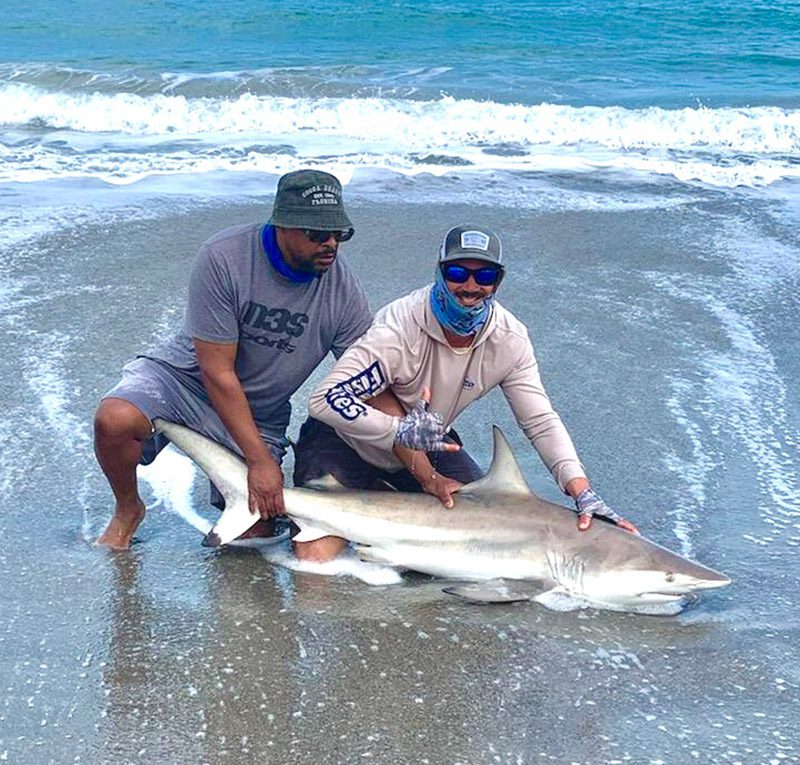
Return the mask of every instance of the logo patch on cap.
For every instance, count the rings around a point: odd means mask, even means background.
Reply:
[[[461,233],[461,249],[478,249],[484,251],[488,251],[489,247],[489,236],[479,231],[466,231]]]

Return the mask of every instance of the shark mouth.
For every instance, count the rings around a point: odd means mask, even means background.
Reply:
[[[664,603],[681,602],[685,605],[695,602],[699,599],[699,596],[693,593],[677,593],[659,592],[649,592],[641,593],[637,596],[644,601],[648,601],[654,604]]]

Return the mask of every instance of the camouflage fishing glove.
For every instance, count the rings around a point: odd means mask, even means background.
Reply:
[[[587,488],[578,495],[575,499],[577,510],[579,516],[597,516],[605,518],[616,524],[624,519],[605,503],[600,496],[591,489]]]
[[[413,449],[428,451],[443,451],[447,449],[448,445],[443,439],[446,433],[442,417],[438,413],[428,411],[428,403],[421,398],[412,410],[404,417],[400,419],[394,440],[398,445]]]

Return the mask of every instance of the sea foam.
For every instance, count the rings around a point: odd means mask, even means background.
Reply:
[[[194,173],[221,170],[280,171],[284,162],[334,157],[342,164],[393,169],[404,173],[465,171],[474,169],[591,171],[598,169],[662,175],[724,187],[768,185],[782,179],[800,177],[800,168],[794,158],[800,153],[800,110],[766,106],[749,108],[632,109],[619,107],[508,104],[443,96],[435,100],[366,97],[328,98],[269,96],[244,93],[234,97],[190,97],[162,92],[146,95],[125,92],[55,91],[13,82],[0,87],[0,111],[7,133],[0,150],[3,167],[0,180],[36,180],[67,175],[88,175],[127,183],[152,173]]]

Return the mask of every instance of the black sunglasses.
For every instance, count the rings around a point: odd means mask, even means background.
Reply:
[[[456,283],[465,283],[471,275],[478,286],[490,286],[499,284],[503,276],[503,270],[497,267],[487,266],[476,269],[471,269],[461,265],[444,263],[440,267],[444,280]]]
[[[312,242],[318,244],[322,244],[328,242],[332,236],[337,243],[347,241],[352,238],[355,229],[351,228],[346,230],[323,230],[305,229],[304,233],[307,239]]]

